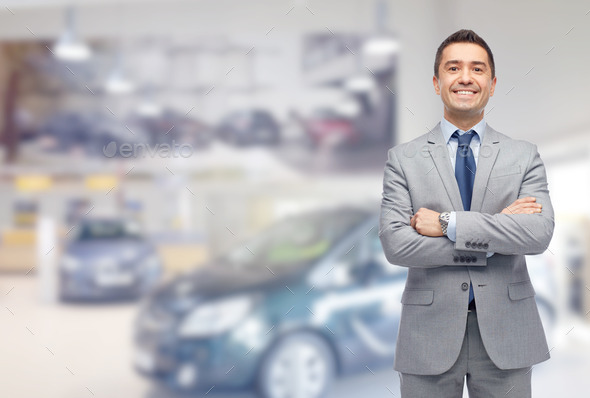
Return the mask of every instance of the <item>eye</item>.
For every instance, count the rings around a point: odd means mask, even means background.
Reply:
[[[453,66],[454,67],[450,67],[449,70],[450,71],[456,71],[459,69],[457,67]]]
[[[475,68],[473,69],[477,72],[481,72],[483,70],[480,68]]]

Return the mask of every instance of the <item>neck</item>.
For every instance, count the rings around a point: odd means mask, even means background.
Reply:
[[[482,120],[484,115],[484,111],[482,109],[481,113],[472,115],[458,114],[460,115],[453,114],[449,112],[445,108],[444,115],[445,119],[463,131],[467,131],[471,128],[477,124]]]

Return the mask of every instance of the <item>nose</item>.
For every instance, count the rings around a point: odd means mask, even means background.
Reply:
[[[462,84],[470,84],[472,83],[472,79],[471,72],[468,68],[464,68],[461,73],[459,77],[459,81],[458,82]]]

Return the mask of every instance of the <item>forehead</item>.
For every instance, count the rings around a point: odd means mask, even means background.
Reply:
[[[450,60],[455,60],[463,62],[474,62],[472,61],[485,62],[487,66],[489,62],[487,53],[485,49],[477,44],[471,43],[453,43],[445,48],[442,54],[441,65]]]

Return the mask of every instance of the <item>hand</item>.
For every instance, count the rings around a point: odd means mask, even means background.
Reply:
[[[411,218],[410,223],[413,228],[420,234],[426,236],[436,237],[443,236],[443,234],[439,219],[440,213],[434,211],[429,209],[424,208],[420,208],[416,214]]]
[[[532,197],[525,197],[515,201],[511,204],[502,210],[501,214],[530,214],[541,213],[543,205],[536,203],[536,198]]]

